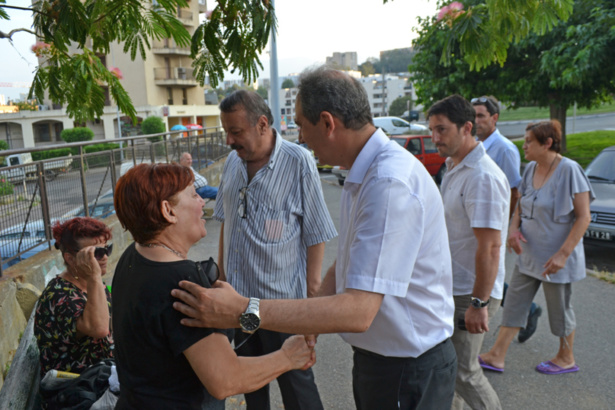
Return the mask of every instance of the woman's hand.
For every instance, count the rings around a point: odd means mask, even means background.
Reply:
[[[561,269],[565,266],[568,256],[561,250],[557,251],[544,265],[545,271],[543,271],[542,276],[548,279],[548,275],[555,274]]]
[[[73,268],[76,273],[78,277],[82,277],[87,280],[94,279],[99,280],[101,277],[102,272],[99,264],[94,255],[95,250],[96,246],[87,246],[78,252],[75,257],[75,262]]]
[[[285,341],[281,349],[287,356],[291,364],[291,369],[296,369],[307,370],[315,364],[316,360],[315,352],[313,348],[308,347],[304,336],[294,335]]]
[[[510,252],[511,249],[518,255],[522,253],[521,242],[527,243],[527,241],[520,231],[521,230],[514,230],[509,233],[509,236],[507,242],[507,248]]]

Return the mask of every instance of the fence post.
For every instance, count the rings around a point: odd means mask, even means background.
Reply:
[[[85,216],[88,217],[90,216],[87,195],[87,190],[85,178],[85,166],[83,150],[83,145],[79,146],[80,166],[80,179],[82,191],[83,202],[84,204]]]
[[[46,189],[46,185],[43,162],[38,162],[37,167],[38,181],[40,189],[39,189],[41,201],[41,207],[43,219],[43,223],[45,231],[45,236],[48,242],[49,248],[51,250],[50,240],[52,239],[51,230],[50,226],[51,222],[49,206],[49,201],[47,195]]]
[[[109,161],[109,165],[111,168],[111,173],[112,191],[114,194],[115,190],[115,186],[117,182],[116,168],[114,167],[116,166],[115,161],[115,150],[110,150],[109,155],[110,156]]]

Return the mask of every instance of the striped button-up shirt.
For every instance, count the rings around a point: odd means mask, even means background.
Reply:
[[[248,184],[247,163],[232,152],[225,163],[216,203],[214,218],[224,222],[224,268],[228,282],[242,295],[269,299],[278,298],[306,298],[306,276],[307,248],[334,238],[337,234],[324,200],[320,179],[313,159],[307,150],[295,144],[285,141],[276,132],[276,143],[268,163],[256,173]],[[246,210],[239,211],[240,206]]]

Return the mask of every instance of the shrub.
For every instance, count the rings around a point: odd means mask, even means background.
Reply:
[[[13,184],[12,184],[4,179],[0,179],[0,196],[9,195],[13,194],[14,189]]]
[[[151,116],[142,121],[141,128],[143,134],[145,135],[161,133],[166,131],[166,127],[162,118],[157,116]],[[162,140],[163,138],[161,135],[156,137],[151,137],[147,139],[153,142]]]
[[[61,133],[61,137],[65,142],[70,143],[76,142],[91,141],[94,137],[94,132],[90,129],[86,127],[77,127],[70,129],[64,129]]]
[[[115,143],[101,143],[84,147],[84,153],[92,153],[97,152],[108,151],[119,148],[119,144]],[[92,167],[107,166],[109,162],[108,155],[98,155],[96,156],[87,157],[87,166]],[[121,151],[114,152],[114,160],[119,163],[121,160]]]
[[[33,161],[38,161],[52,158],[68,156],[71,152],[71,148],[62,148],[60,149],[56,149],[36,152],[32,152],[32,157]]]
[[[9,148],[9,146],[7,142],[3,140],[0,140],[0,150],[8,150]]]

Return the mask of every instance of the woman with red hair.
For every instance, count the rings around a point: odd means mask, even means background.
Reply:
[[[200,409],[204,399],[210,400],[202,386],[213,396],[220,399],[231,395],[257,390],[286,371],[309,367],[315,362],[303,336],[295,336],[287,339],[281,350],[261,357],[238,357],[234,352],[225,333],[217,329],[188,327],[181,325],[180,320],[185,317],[171,306],[175,300],[171,294],[181,280],[189,280],[209,288],[217,279],[217,268],[211,258],[205,262],[190,261],[187,257],[190,247],[206,235],[205,222],[202,218],[204,201],[197,193],[193,184],[194,177],[190,169],[178,164],[142,164],[133,168],[118,180],[115,191],[115,209],[122,226],[130,231],[135,242],[127,248],[117,265],[113,281],[114,300],[113,313],[113,326],[116,345],[116,359],[121,392],[116,409],[146,409],[153,408]]]
[[[113,245],[108,243],[112,236],[110,229],[103,223],[95,219],[86,217],[77,217],[62,223],[56,223],[52,229],[55,240],[55,247],[61,251],[67,269],[49,282],[39,299],[35,317],[34,331],[39,349],[42,377],[51,369],[79,373],[91,365],[107,358],[113,358],[113,339],[110,327],[111,296],[101,279],[106,272],[108,259]]]

